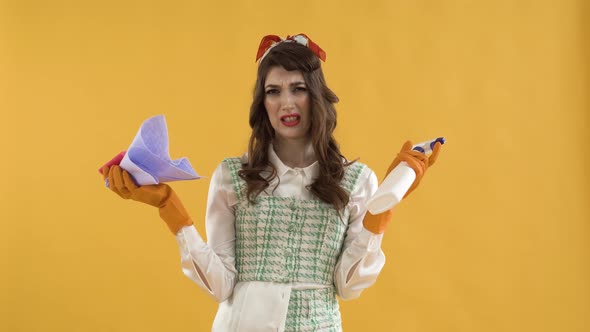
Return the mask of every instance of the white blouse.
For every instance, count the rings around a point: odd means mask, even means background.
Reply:
[[[323,285],[306,283],[237,282],[237,271],[235,267],[235,223],[234,210],[237,199],[227,167],[222,162],[213,173],[209,189],[206,216],[206,230],[208,242],[205,242],[193,226],[185,226],[175,235],[180,249],[183,273],[216,300],[220,305],[213,327],[213,331],[283,331],[291,289],[306,289],[327,287]],[[361,223],[366,212],[365,201],[377,190],[378,182],[375,173],[367,167],[361,174],[356,188],[352,191],[347,208],[350,212],[349,225],[344,241],[342,252],[335,267],[334,284],[339,297],[346,300],[358,297],[363,290],[374,284],[385,262],[385,257],[381,249],[382,234],[376,235],[365,229]],[[277,176],[266,190],[260,194],[301,199],[310,199],[314,196],[307,188],[319,174],[319,166],[317,162],[305,168],[292,168],[285,165],[279,158],[272,147],[269,150],[269,160],[277,170]]]

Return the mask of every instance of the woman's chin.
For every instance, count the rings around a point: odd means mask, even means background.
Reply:
[[[311,139],[311,136],[306,133],[302,131],[298,132],[275,132],[275,138],[285,141],[298,141],[307,140]]]

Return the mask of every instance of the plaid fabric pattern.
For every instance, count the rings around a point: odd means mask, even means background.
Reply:
[[[288,331],[313,331],[321,326],[330,326],[340,332],[340,316],[333,286],[333,278],[335,266],[341,251],[348,224],[349,212],[345,209],[339,213],[332,206],[317,199],[301,200],[292,198],[269,196],[259,196],[253,205],[247,201],[245,183],[238,175],[241,165],[240,158],[230,158],[223,161],[230,171],[233,186],[239,200],[235,210],[236,244],[236,267],[238,271],[238,281],[298,282],[315,283],[328,286],[328,288],[319,290],[293,291],[289,304],[287,323]],[[366,166],[357,162],[347,168],[341,186],[350,193],[356,187],[361,173]]]
[[[285,326],[285,332],[325,331],[326,332],[342,332],[341,320],[338,303],[334,293],[333,289],[329,288],[323,289],[299,290],[292,290],[288,308],[288,314]]]

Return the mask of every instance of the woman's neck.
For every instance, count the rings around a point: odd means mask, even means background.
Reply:
[[[310,139],[304,140],[284,140],[275,138],[273,142],[274,151],[284,164],[293,168],[304,168],[314,163],[317,159]]]

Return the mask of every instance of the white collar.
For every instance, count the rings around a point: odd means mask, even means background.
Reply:
[[[273,144],[270,144],[268,152],[269,161],[273,164],[277,171],[277,175],[280,177],[290,171],[296,173],[302,170],[307,178],[315,179],[319,174],[319,165],[318,161],[316,161],[310,165],[304,168],[293,168],[286,165],[283,162],[278,156],[274,150]]]

